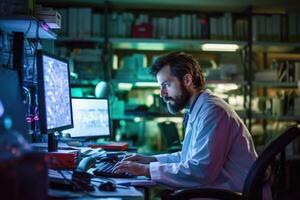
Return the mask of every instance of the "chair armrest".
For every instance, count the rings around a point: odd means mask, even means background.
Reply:
[[[233,200],[239,200],[243,199],[241,193],[238,193],[227,190],[222,189],[208,188],[196,188],[194,189],[186,189],[173,191],[169,190],[165,190],[163,191],[161,196],[163,200],[185,200],[193,198],[210,198],[214,199]]]

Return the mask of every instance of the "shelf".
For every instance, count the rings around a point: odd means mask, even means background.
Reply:
[[[253,113],[252,116],[253,119],[264,120],[273,120],[278,121],[276,120],[283,121],[300,121],[300,116],[283,115],[279,116],[279,115],[276,116],[268,114],[267,116],[267,114]]]
[[[158,83],[157,82],[152,80],[148,80],[126,79],[114,79],[113,83],[118,84],[128,84],[128,86],[136,88],[156,88],[158,89],[160,87]],[[233,81],[215,80],[208,80],[207,82],[206,80],[206,85],[210,87],[215,87],[219,85],[223,85],[228,88],[232,88],[236,89],[236,87],[243,86],[247,83],[244,81]]]
[[[254,41],[253,44],[253,50],[255,51],[272,52],[290,52],[299,49],[300,45],[299,46],[299,42],[292,42],[274,41],[275,42],[269,41]]]
[[[137,117],[134,116],[132,116],[130,115],[131,116],[126,115],[118,116],[111,115],[110,119],[111,117],[111,120],[133,120]]]
[[[132,78],[134,79],[127,80],[129,79],[115,79],[114,78],[113,83],[117,84],[122,87],[122,84],[128,87],[133,88],[131,87],[140,88],[145,88],[145,89],[149,88],[153,89],[154,88],[159,88],[159,84],[155,81],[151,80],[139,80]]]
[[[284,82],[268,81],[254,81],[252,82],[253,86],[260,87],[279,88],[299,88],[299,83],[295,82]]]
[[[112,44],[113,49],[124,50],[124,49],[129,50],[150,50],[154,51],[155,50],[159,51],[170,50],[176,50],[181,49],[179,50],[194,51],[201,51],[202,49],[201,45],[206,44],[235,44],[239,46],[239,49],[243,48],[246,44],[246,42],[238,41],[216,40],[207,40],[185,39],[159,39],[147,38],[149,39],[141,38],[111,38],[110,41]]]
[[[235,111],[239,116],[239,117],[243,118],[247,118],[247,116],[245,110],[235,110]]]
[[[86,83],[71,83],[71,87],[74,88],[94,88],[97,86],[95,84],[89,83],[84,84]]]
[[[244,85],[247,83],[244,81],[236,81],[232,80],[234,81],[220,80],[206,80],[206,84],[231,84]],[[115,79],[115,82],[118,83],[134,83],[138,82],[153,83],[157,83],[156,81],[152,80],[141,80],[133,79],[135,80],[129,79]],[[157,86],[159,86],[158,84]]]
[[[12,17],[0,18],[0,29],[10,34],[13,32],[22,32],[24,33],[24,37],[29,38],[38,38],[36,37],[43,39],[56,39],[56,34],[44,23],[33,17],[29,16],[22,16],[18,17]]]
[[[183,116],[183,114],[179,113],[181,114],[173,115],[172,114],[165,112],[149,111],[136,111],[132,110],[132,111],[127,110],[127,112],[125,109],[125,115],[130,115],[138,117],[149,118],[166,117],[173,117],[182,118]]]
[[[80,38],[76,37],[72,38],[73,37],[58,37],[56,41],[56,43],[58,46],[62,45],[66,45],[69,47],[76,47],[91,48],[95,48],[98,46],[103,46],[104,42],[104,38],[100,37],[84,37]]]
[[[231,80],[233,81],[227,80],[229,81],[225,80],[206,80],[206,84],[210,85],[217,84],[226,84],[224,85],[229,84],[244,85],[246,85],[246,81],[239,81]]]
[[[185,39],[167,39],[145,38],[109,38],[109,41],[112,45],[112,49],[125,50],[147,50],[156,51],[173,50],[177,50],[179,49],[189,51],[202,51],[202,44],[235,44],[239,46],[239,49],[241,49],[248,43],[241,41],[219,40],[207,40]],[[59,37],[57,40],[58,43],[68,43],[74,45],[73,43],[80,44],[100,44],[104,43],[104,37],[88,37],[80,38],[74,37],[76,38],[68,37]]]
[[[80,38],[76,37],[72,38],[73,37],[58,37],[56,41],[59,42],[83,42],[98,43],[102,43],[104,42],[104,38],[100,37],[84,37]]]

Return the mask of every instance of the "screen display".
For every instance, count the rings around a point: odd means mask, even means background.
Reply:
[[[72,98],[72,108],[73,112],[74,128],[69,130],[64,131],[64,133],[69,133],[71,137],[98,137],[105,136],[110,137],[110,123],[109,110],[108,99],[84,98]]]
[[[42,60],[38,60],[39,83],[39,104],[41,120],[41,131],[46,132],[57,131],[62,130],[73,127],[73,123],[72,114],[70,88],[69,69],[68,62],[64,60],[48,54],[41,51],[37,58]]]

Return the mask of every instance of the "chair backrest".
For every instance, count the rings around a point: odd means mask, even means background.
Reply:
[[[258,157],[250,169],[244,184],[243,193],[243,199],[251,200],[253,199],[258,200],[262,199],[262,191],[264,180],[266,170],[271,163],[280,152],[284,151],[285,147],[300,135],[300,129],[296,126],[292,126],[294,127],[289,128],[269,143],[267,145],[263,151]]]
[[[179,134],[178,130],[176,126],[176,123],[167,121],[165,122],[158,123],[158,125],[160,129],[162,136],[167,148],[168,148],[175,145],[180,145],[180,141]]]

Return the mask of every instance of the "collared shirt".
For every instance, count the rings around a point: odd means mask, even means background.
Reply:
[[[193,102],[189,109],[187,109],[187,110],[184,114],[183,120],[184,126],[185,129],[187,126],[188,119],[190,114],[191,113],[194,106],[197,100],[201,94],[202,93],[200,93]]]
[[[176,188],[206,187],[210,187],[228,189],[233,191],[242,192],[243,185],[247,174],[251,166],[254,162],[257,156],[251,136],[243,122],[232,108],[222,99],[214,95],[209,90],[204,90],[195,102],[194,106],[187,121],[186,132],[183,144],[182,150],[178,152],[170,154],[163,154],[155,156],[159,162],[152,162],[149,166],[151,178],[155,181]]]

